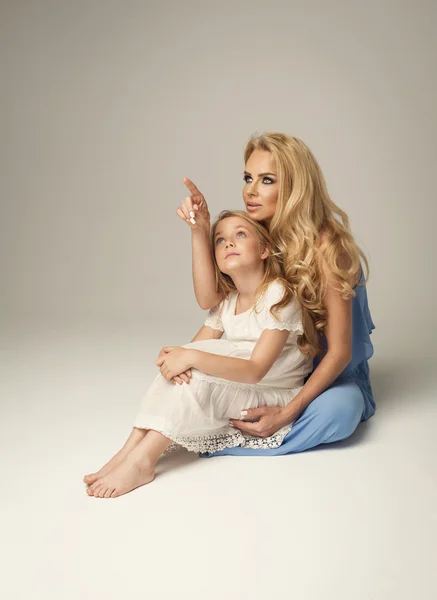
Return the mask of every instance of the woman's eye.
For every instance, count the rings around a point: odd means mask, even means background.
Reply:
[[[269,182],[267,183],[270,184],[274,183],[274,181],[269,177],[264,177],[263,179],[263,183]],[[251,180],[251,177],[247,175],[243,177],[243,178],[246,183],[250,183],[249,182],[248,180]]]

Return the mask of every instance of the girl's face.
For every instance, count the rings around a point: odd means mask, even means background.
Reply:
[[[216,229],[214,239],[215,255],[218,266],[221,272],[227,274],[232,277],[232,275],[248,268],[257,268],[268,255],[268,249],[262,249],[260,240],[254,228],[244,219],[240,217],[229,217],[222,220],[218,225]]]
[[[268,151],[255,150],[251,155],[247,161],[244,175],[245,184],[243,190],[243,199],[245,203],[247,211],[252,219],[259,221],[264,221],[268,224],[272,219],[275,213],[278,197],[279,186],[277,174],[273,162],[272,154]]]

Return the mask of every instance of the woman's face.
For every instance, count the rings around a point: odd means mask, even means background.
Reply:
[[[273,161],[272,155],[269,151],[255,150],[251,155],[247,161],[244,175],[245,184],[243,190],[243,199],[245,203],[247,211],[252,219],[259,221],[264,221],[268,224],[274,216],[277,203],[279,187],[277,173]]]

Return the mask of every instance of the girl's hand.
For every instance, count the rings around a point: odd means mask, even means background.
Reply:
[[[252,436],[264,438],[272,435],[282,427],[291,423],[295,420],[292,416],[285,417],[282,407],[272,407],[265,406],[252,409],[246,411],[242,411],[242,416],[244,420],[239,420],[231,419],[230,424],[234,427]],[[256,422],[248,422],[244,419],[254,419],[259,418]]]
[[[182,385],[184,382],[188,384],[190,383],[190,378],[192,377],[192,373],[191,369],[189,369],[181,373],[177,376],[173,377],[172,382],[173,384],[177,384]],[[168,347],[161,349],[161,350],[159,354],[158,359],[167,354],[168,354],[168,352],[177,347]]]
[[[191,366],[191,360],[192,356],[189,349],[178,347],[163,347],[164,354],[158,358],[155,364],[160,367],[161,374],[169,381],[170,381],[174,378],[179,376],[188,370]]]
[[[191,193],[191,196],[186,196],[176,211],[177,215],[189,225],[193,229],[199,229],[204,228],[209,231],[210,225],[210,216],[207,204],[204,197],[192,181],[187,178],[183,178],[183,181]]]

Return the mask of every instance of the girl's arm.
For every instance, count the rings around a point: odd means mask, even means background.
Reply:
[[[208,326],[203,325],[191,341],[191,342],[202,341],[200,340],[220,339],[223,335],[224,332],[220,330],[214,329]]]
[[[217,305],[223,298],[216,290],[215,272],[213,260],[210,247],[210,217],[208,207],[204,197],[192,181],[187,178],[183,178],[184,183],[190,191],[191,195],[185,197],[183,201],[176,211],[179,217],[187,223],[191,229],[192,235],[192,272],[195,295],[199,305],[204,310],[209,309]],[[190,220],[193,213],[194,219]]]
[[[190,350],[189,363],[191,367],[199,370],[206,374],[231,381],[254,384],[259,382],[267,373],[280,354],[285,344],[290,332],[287,330],[265,329],[261,335],[252,352],[250,359],[245,359],[222,356],[197,350]]]
[[[192,342],[200,341],[202,340],[219,339],[223,336],[223,331],[219,330],[203,325],[191,341]],[[174,376],[172,379],[173,383],[181,384],[184,382],[188,384],[190,379],[192,375],[190,367],[182,372]],[[178,347],[175,346],[169,346],[161,349],[158,356],[158,360],[166,356],[170,352]]]
[[[213,260],[211,254],[210,243],[209,239],[210,235],[208,226],[208,230],[203,228],[196,229],[192,229],[192,272],[195,296],[200,307],[205,310],[215,306],[224,298],[216,291],[215,270]]]

